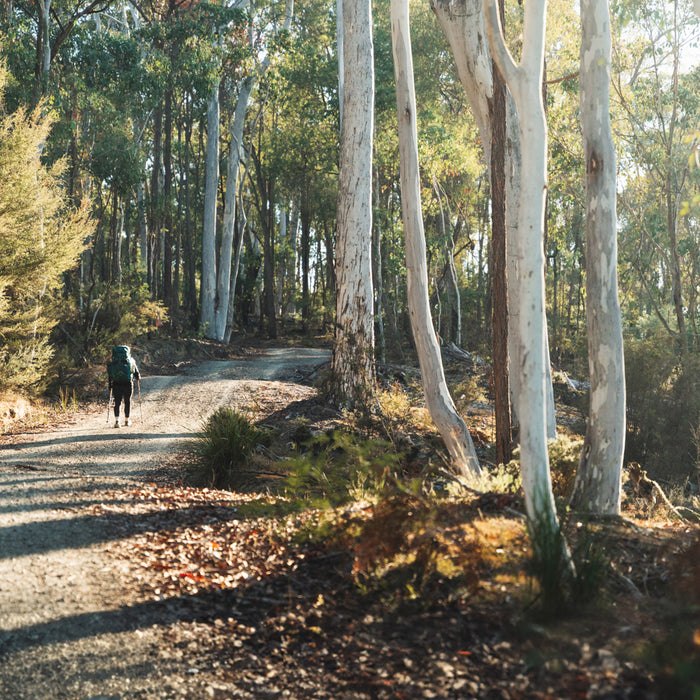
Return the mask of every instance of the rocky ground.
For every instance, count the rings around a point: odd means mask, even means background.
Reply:
[[[282,432],[302,416],[308,429],[334,415],[305,378],[328,358],[323,350],[271,349],[242,361],[212,361],[178,367],[172,375],[145,376],[132,410],[134,426],[114,430],[103,406],[76,413],[61,427],[4,435],[0,452],[0,699],[193,698],[691,698],[700,676],[700,550],[697,527],[676,520],[623,521],[605,529],[612,561],[604,599],[577,616],[543,622],[528,612],[527,540],[516,500],[491,494],[443,511],[429,535],[445,549],[452,543],[472,557],[461,565],[474,576],[459,597],[435,588],[421,597],[358,588],[367,554],[355,541],[342,548],[295,536],[318,515],[304,511],[283,520],[284,503],[259,488],[232,492],[185,485],[180,463],[203,420],[222,403],[245,409]],[[378,515],[362,504],[345,513],[348,523]],[[420,499],[411,505],[410,516],[420,509]]]

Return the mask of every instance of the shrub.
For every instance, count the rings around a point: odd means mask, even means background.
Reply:
[[[572,492],[583,443],[583,439],[563,435],[548,441],[548,452],[553,491],[556,497],[568,501]],[[501,465],[489,475],[491,480],[490,489],[495,490],[502,490],[506,492],[514,492],[520,489],[519,462],[520,450],[518,446],[514,451],[514,459],[506,465]]]
[[[130,279],[121,289],[109,288],[88,300],[82,312],[77,305],[68,304],[56,309],[58,324],[51,337],[52,345],[58,349],[50,366],[52,374],[47,377],[51,391],[56,394],[60,385],[73,384],[76,380],[76,367],[94,364],[103,368],[111,356],[111,348],[115,345],[125,344],[134,347],[138,345],[138,339],[155,330],[158,323],[166,323],[167,312],[160,302],[152,301],[147,286],[132,284]],[[100,381],[107,381],[105,372]]]
[[[568,502],[572,492],[583,445],[583,439],[564,435],[560,435],[557,439],[548,441],[548,451],[553,490],[556,496]]]
[[[395,489],[372,508],[368,517],[351,518],[345,527],[348,546],[353,556],[352,575],[362,590],[385,592],[395,603],[407,598],[429,606],[445,594],[450,596],[476,591],[480,584],[480,576],[486,567],[486,557],[479,532],[474,526],[465,522],[463,504],[426,498],[417,491]]]
[[[435,426],[426,408],[415,406],[415,402],[410,393],[398,384],[394,383],[385,389],[378,390],[375,396],[378,407],[377,418],[383,434],[396,446],[400,445],[405,442],[410,433],[418,433],[428,430],[432,432],[436,430]],[[415,389],[411,393],[415,394],[419,391]]]
[[[625,349],[628,417],[626,460],[644,464],[652,474],[682,478],[692,475],[697,452],[693,434],[697,427],[697,419],[700,414],[700,357],[688,354],[680,359],[675,345],[661,332],[641,340],[627,340]]]
[[[221,407],[206,420],[195,444],[195,463],[193,470],[198,477],[219,488],[233,488],[240,484],[242,479],[248,472],[246,468],[253,453],[257,446],[268,442],[268,433],[254,426],[245,415],[229,407]]]
[[[290,472],[285,485],[295,497],[306,499],[319,506],[336,506],[377,494],[383,490],[387,477],[398,465],[400,458],[389,443],[375,440],[360,440],[357,436],[338,432],[333,432],[314,439],[307,444],[308,450],[305,454],[287,461],[284,466]]]
[[[597,538],[587,522],[579,521],[575,523],[568,541],[565,536],[566,522],[555,525],[545,515],[528,525],[532,546],[531,574],[539,586],[539,609],[544,616],[549,617],[573,610],[594,600],[601,590],[606,576],[608,561],[603,544]]]
[[[53,353],[46,339],[59,320],[56,316],[54,302],[59,299],[64,275],[76,266],[80,255],[94,229],[87,200],[78,208],[73,206],[64,185],[65,160],[46,168],[41,157],[52,123],[47,104],[42,103],[32,112],[20,108],[11,115],[0,109],[0,260],[0,362],[3,368],[0,384],[1,389],[20,389],[25,392],[40,390]],[[4,95],[8,75],[4,63],[0,63],[0,102]]]

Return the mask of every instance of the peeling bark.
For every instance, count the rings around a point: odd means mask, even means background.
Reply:
[[[371,185],[372,179],[372,149],[374,129],[374,78],[371,0],[342,0],[342,42],[344,54],[344,82],[340,148],[340,163],[337,218],[336,271],[336,332],[331,369],[333,393],[338,404],[351,408],[365,406],[374,389],[374,323],[371,261],[372,219]]]
[[[514,98],[520,119],[520,140],[522,152],[522,169],[524,176],[521,180],[517,252],[519,261],[520,327],[520,347],[517,353],[521,383],[518,407],[520,421],[521,473],[526,509],[531,526],[538,529],[558,528],[550,477],[547,444],[547,378],[545,297],[544,284],[544,215],[547,184],[547,131],[541,90],[544,59],[544,39],[546,19],[546,0],[529,0],[525,7],[521,64],[515,64],[503,40],[496,0],[487,0],[485,7],[487,30],[494,58]]]
[[[447,387],[439,347],[431,318],[429,297],[425,239],[422,219],[418,157],[417,129],[415,119],[416,108],[410,38],[408,0],[391,0],[391,17],[398,112],[402,210],[406,243],[406,261],[409,310],[412,330],[418,353],[424,392],[429,411],[442,436],[455,468],[461,475],[472,478],[480,476],[481,472],[473,443],[464,422],[457,412]]]
[[[573,507],[597,514],[619,515],[621,478],[625,439],[625,382],[622,332],[617,280],[616,202],[616,162],[609,115],[609,92],[611,48],[608,0],[581,0],[582,37],[580,81],[580,104],[586,166],[586,286],[590,391],[590,413],[587,430],[571,501]]]

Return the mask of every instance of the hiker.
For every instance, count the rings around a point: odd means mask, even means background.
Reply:
[[[130,417],[130,403],[133,390],[133,380],[140,381],[140,375],[137,365],[131,354],[129,346],[115,346],[112,351],[112,361],[107,364],[110,392],[114,399],[114,406],[115,428],[121,427],[119,412],[122,399],[124,403],[125,426],[131,425]]]

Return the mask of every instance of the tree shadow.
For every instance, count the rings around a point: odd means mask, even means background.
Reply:
[[[235,588],[186,594],[162,599],[144,601],[110,610],[81,613],[12,630],[0,631],[0,658],[45,645],[69,643],[104,634],[128,633],[155,627],[167,627],[179,622],[192,623],[206,623],[233,618],[240,624],[256,627],[267,618],[288,607],[291,598],[313,601],[320,596],[338,592],[330,578],[315,573],[316,563],[312,560],[302,563],[293,574],[284,573]]]
[[[78,435],[34,441],[4,445],[0,445],[0,453],[9,451],[45,447],[50,447],[73,443],[80,443],[103,442],[111,440],[130,441],[173,439],[182,439],[192,437],[193,432],[167,433],[148,433],[119,431],[115,429],[112,431],[89,435]]]
[[[222,521],[240,519],[240,515],[234,507],[203,505],[198,504],[182,508],[176,508],[144,514],[109,513],[31,522],[0,528],[0,560],[71,549],[82,548],[126,538],[136,534],[171,530],[182,524],[196,525],[209,519],[215,511],[217,520]],[[44,504],[45,509],[52,509],[52,504]],[[21,505],[17,510],[25,510]]]

